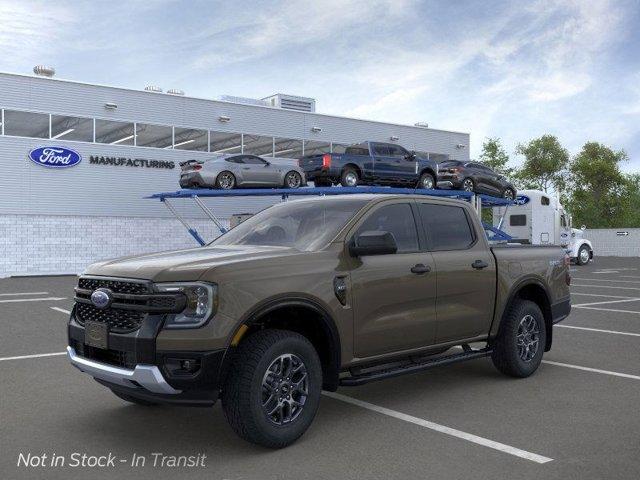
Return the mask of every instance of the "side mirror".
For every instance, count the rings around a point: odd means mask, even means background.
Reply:
[[[271,165],[272,164],[268,161],[264,161],[266,162],[264,166],[267,167]]]
[[[353,239],[349,247],[350,254],[355,257],[374,255],[378,255],[393,254],[397,252],[397,245],[394,236],[390,232],[382,231],[365,231]]]
[[[416,154],[415,151],[411,151],[407,154],[406,154],[404,158],[407,160],[414,160],[416,158]]]

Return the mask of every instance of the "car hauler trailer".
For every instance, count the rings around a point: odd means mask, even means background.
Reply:
[[[571,259],[580,265],[588,264],[593,258],[593,249],[591,243],[583,238],[584,228],[578,229],[572,228],[572,218],[565,210],[558,199],[540,190],[524,190],[519,192],[513,205],[507,209],[503,206],[493,206],[493,225],[506,233],[516,242],[537,245],[558,245],[564,248]]]
[[[157,193],[145,198],[160,200],[172,214],[187,230],[194,239],[202,246],[208,243],[200,234],[175,207],[172,202],[177,199],[191,199],[216,226],[223,235],[227,230],[209,206],[204,202],[202,198],[216,198],[254,196],[281,197],[281,201],[286,201],[291,196],[310,196],[362,194],[413,194],[452,198],[469,201],[481,220],[482,208],[503,208],[503,217],[514,202],[510,200],[472,192],[452,190],[430,190],[406,188],[374,187],[314,187],[295,189],[241,189],[227,190],[205,189],[185,189],[172,192]],[[489,242],[508,242],[513,238],[496,226],[483,223]]]

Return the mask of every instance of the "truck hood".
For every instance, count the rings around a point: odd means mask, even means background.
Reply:
[[[155,281],[196,281],[211,268],[232,263],[299,254],[298,250],[287,247],[241,245],[226,245],[213,247],[202,247],[184,250],[171,251],[127,257],[95,263],[88,267],[83,274],[89,275],[108,276],[127,278],[145,279]]]

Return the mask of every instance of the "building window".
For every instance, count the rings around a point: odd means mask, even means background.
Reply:
[[[302,140],[289,139],[276,137],[274,140],[274,157],[291,158],[299,158],[303,156],[303,144]]]
[[[242,135],[240,134],[224,132],[218,132],[210,131],[210,153],[231,154],[242,153]]]
[[[58,139],[75,141],[92,142],[93,140],[93,119],[68,116],[52,115],[51,120],[51,139]]]
[[[331,152],[331,142],[326,142],[306,140],[304,143],[304,156],[322,154]]]
[[[49,138],[49,124],[50,116],[46,114],[8,110],[4,110],[4,131],[5,135],[39,138]]]
[[[526,226],[526,215],[522,214],[517,214],[519,215],[511,215],[510,218],[510,226]]]
[[[137,123],[136,126],[136,146],[163,148],[171,148],[173,144],[173,131],[172,127],[158,125]]]
[[[268,137],[256,135],[243,134],[243,142],[244,146],[243,152],[247,154],[259,155],[273,157],[273,137]]]
[[[116,121],[96,119],[95,126],[95,141],[98,143],[124,145],[134,145],[134,124],[132,123]]]
[[[199,130],[175,127],[174,132],[174,148],[177,149],[183,150],[208,151],[208,132],[205,130]]]

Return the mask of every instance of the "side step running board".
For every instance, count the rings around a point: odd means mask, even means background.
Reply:
[[[465,352],[427,360],[417,363],[407,363],[399,366],[388,368],[384,368],[348,377],[341,378],[339,382],[341,386],[358,386],[367,383],[416,372],[436,367],[489,356],[492,352],[491,348],[486,348],[479,350],[472,350],[467,346],[463,346]]]

